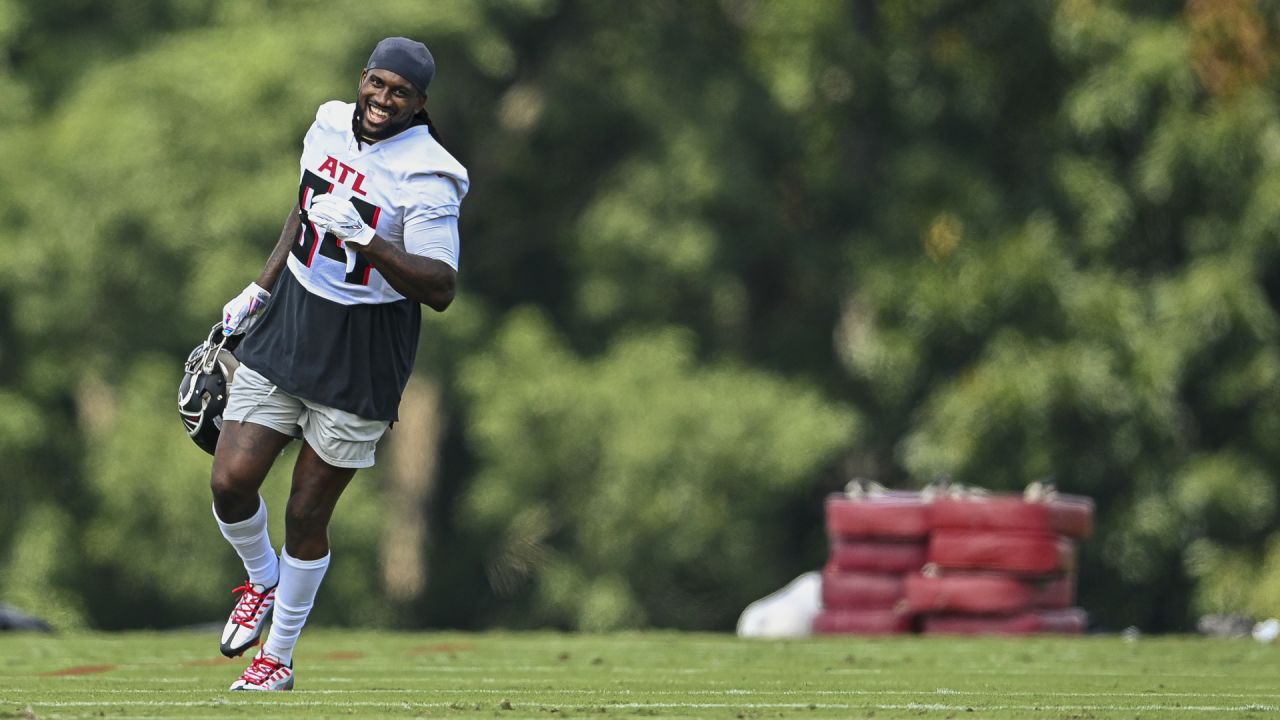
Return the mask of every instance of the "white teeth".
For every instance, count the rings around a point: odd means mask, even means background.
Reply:
[[[390,114],[373,106],[368,106],[368,114],[377,120],[386,120]]]

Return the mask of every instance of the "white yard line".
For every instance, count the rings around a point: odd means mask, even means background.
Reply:
[[[746,709],[905,710],[951,712],[963,712],[971,710],[996,711],[1046,711],[1059,712],[1082,711],[1209,712],[1280,712],[1280,705],[1247,704],[1243,705],[1167,705],[1155,704],[1133,705],[977,705],[930,703],[869,704],[825,703],[593,703],[588,706],[610,709]],[[272,698],[261,703],[250,699],[197,701],[130,700],[97,702],[75,701],[23,702],[0,698],[0,704],[41,708],[107,708],[129,706],[188,708],[197,707],[220,707],[265,704],[275,707],[358,707],[393,709],[426,709],[463,707],[474,704],[443,702],[398,702],[344,701],[338,706],[326,702],[297,700],[296,695],[288,698]],[[531,707],[545,707],[556,703],[527,703]]]
[[[590,672],[604,674],[630,674],[695,675],[723,672],[721,667],[694,668],[644,667],[629,667],[605,665],[586,667],[559,665],[545,666],[475,666],[443,665],[414,665],[413,670],[424,672],[449,673],[482,673],[488,675],[499,673],[521,673],[542,674],[574,672]],[[1007,668],[968,668],[958,671],[940,667],[936,672],[960,675],[991,675],[1025,677],[1092,677],[1108,679],[1127,677],[1152,678],[1150,671],[1097,670],[1093,671],[1050,669],[1032,671]],[[49,680],[72,681],[83,680],[92,682],[111,681],[135,682],[135,678],[119,677],[119,671],[148,669],[153,670],[160,665],[120,665],[112,671],[79,675],[49,676]],[[1224,673],[1207,672],[1185,673],[1161,673],[1160,679],[1180,678],[1201,679],[1208,678],[1255,679],[1269,684],[1275,680],[1270,673],[1261,671],[1256,675],[1240,672]],[[815,677],[827,675],[881,675],[894,671],[881,668],[853,668],[831,667],[818,672]],[[776,667],[735,667],[733,672],[747,674],[765,673],[777,674]],[[184,682],[187,680],[174,679],[167,682]],[[225,667],[238,667],[228,663]]]
[[[940,689],[933,691],[881,689],[825,690],[749,690],[745,689],[701,690],[560,689],[515,687],[462,689],[450,688],[399,688],[353,689],[308,688],[297,690],[297,694],[316,695],[355,695],[370,694],[467,696],[476,694],[517,697],[522,695],[623,697],[635,695],[664,697],[672,696],[755,697],[828,697],[939,696],[951,697],[972,696],[990,696],[1000,698],[1039,697],[1072,698],[1181,698],[1200,700],[1280,700],[1279,693],[1102,691],[1096,692],[1049,691],[989,691]],[[78,689],[57,689],[59,694],[149,695],[191,693],[190,689],[163,688],[115,689],[90,688]],[[328,681],[350,682],[348,678],[332,678]]]

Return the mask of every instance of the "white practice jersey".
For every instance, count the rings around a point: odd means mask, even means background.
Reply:
[[[344,305],[388,303],[404,299],[360,254],[354,270],[347,271],[346,254],[339,239],[331,234],[321,237],[304,213],[314,197],[326,193],[351,200],[367,224],[373,226],[378,236],[402,249],[438,260],[458,269],[457,233],[426,232],[449,216],[457,216],[469,184],[467,170],[431,136],[427,126],[416,126],[375,144],[358,144],[351,127],[355,104],[333,101],[321,105],[305,137],[301,161],[299,202],[304,225],[288,259],[288,268],[308,292]]]

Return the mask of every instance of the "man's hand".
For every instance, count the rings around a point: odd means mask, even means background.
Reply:
[[[251,283],[240,294],[225,305],[223,311],[223,333],[228,336],[245,333],[255,324],[270,297],[270,293],[255,283]]]
[[[355,251],[366,247],[376,234],[374,228],[367,226],[356,209],[349,200],[341,199],[331,194],[322,194],[314,198],[308,210],[308,216],[316,225],[342,239],[347,255],[347,271],[351,271],[355,264]]]

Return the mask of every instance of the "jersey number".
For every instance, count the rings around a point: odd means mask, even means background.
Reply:
[[[310,222],[305,208],[315,196],[331,192],[334,184],[309,171],[305,171],[299,190],[298,202],[301,209],[301,232],[291,251],[298,260],[310,267],[317,253],[345,264],[347,260],[346,252],[340,245],[340,240],[331,233],[327,233],[321,238],[314,225]],[[344,276],[344,282],[359,285],[367,285],[372,267],[363,254],[357,254],[354,268]],[[380,208],[359,198],[352,197],[351,202],[366,225],[375,228]]]

